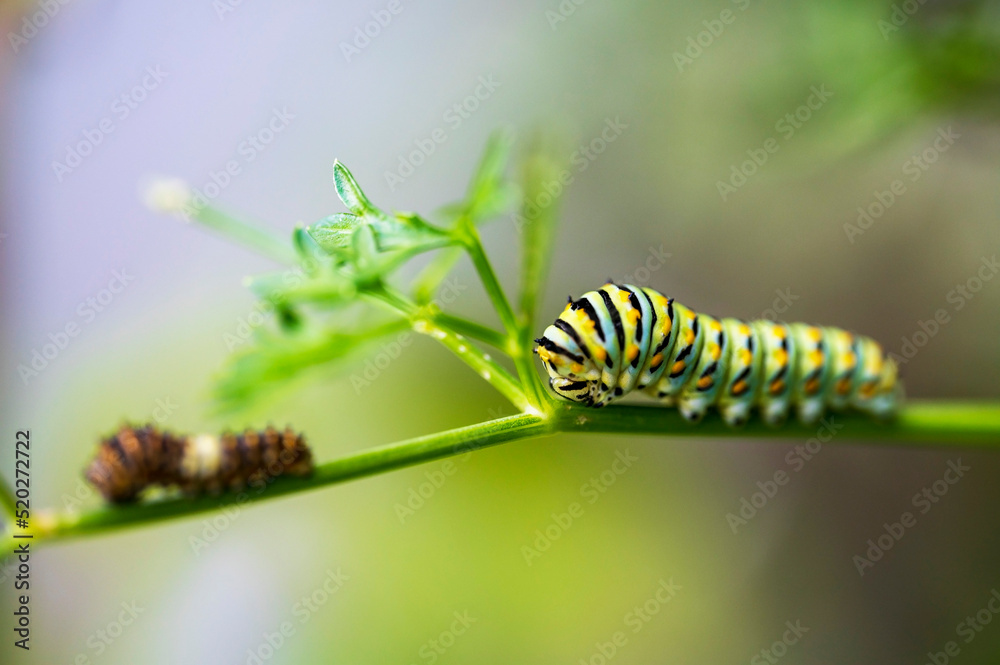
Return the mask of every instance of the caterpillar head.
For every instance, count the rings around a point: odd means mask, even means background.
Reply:
[[[551,388],[558,394],[566,399],[591,405],[600,401],[601,387],[601,370],[594,361],[592,352],[587,346],[586,338],[567,319],[561,318],[545,330],[543,336],[535,340],[536,344],[535,351],[543,363],[549,375]]]

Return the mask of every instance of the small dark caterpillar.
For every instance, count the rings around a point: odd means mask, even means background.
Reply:
[[[558,395],[599,408],[634,390],[641,390],[678,409],[690,421],[699,421],[710,406],[717,406],[728,425],[743,425],[753,407],[758,407],[766,423],[779,425],[794,405],[802,422],[815,423],[828,407],[838,411],[848,406],[883,418],[894,414],[902,397],[895,360],[884,357],[881,347],[871,339],[836,328],[760,320],[747,323],[731,318],[719,319],[695,313],[652,289],[611,283],[573,300],[539,340],[535,349],[549,373],[551,387]]]
[[[155,485],[180,487],[185,493],[214,492],[226,489],[235,489],[279,475],[307,476],[313,471],[312,455],[302,436],[286,428],[283,433],[271,427],[261,431],[248,430],[239,434],[178,436],[149,425],[138,427],[123,425],[117,434],[103,440],[85,475],[108,501],[118,503],[134,501],[145,488]]]

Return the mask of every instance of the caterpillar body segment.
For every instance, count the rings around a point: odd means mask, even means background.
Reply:
[[[815,423],[825,411],[851,408],[884,418],[894,414],[902,397],[895,361],[885,357],[876,341],[838,328],[761,320],[750,322],[698,314],[653,289],[610,283],[569,303],[556,321],[545,330],[535,349],[548,372],[552,389],[562,397],[598,408],[639,389],[669,406],[675,406],[687,420],[699,421],[713,405],[729,425],[743,425],[755,408],[769,425],[782,424],[793,409],[801,422]]]
[[[163,431],[152,425],[134,426],[125,424],[115,434],[101,441],[97,453],[85,472],[86,477],[109,502],[124,503],[136,500],[142,491],[151,486],[177,487],[187,494],[239,489],[249,484],[270,482],[270,478],[280,475],[307,476],[313,471],[312,454],[303,436],[287,428],[283,432],[270,427],[260,431],[249,429],[239,433],[226,432],[220,436],[205,434],[183,436]]]

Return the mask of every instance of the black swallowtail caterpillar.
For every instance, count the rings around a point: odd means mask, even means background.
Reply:
[[[735,427],[744,423],[755,406],[769,425],[780,425],[794,406],[802,423],[816,422],[828,407],[836,411],[849,407],[884,418],[893,414],[902,398],[902,388],[897,379],[897,365],[874,340],[836,328],[759,320],[747,323],[733,318],[718,319],[694,312],[653,289],[610,283],[569,303],[554,324],[546,328],[535,349],[549,373],[551,387],[559,396],[599,408],[634,390],[641,390],[678,409],[687,420],[699,421],[710,406],[716,406],[727,423]]]
[[[270,427],[262,431],[247,430],[238,434],[178,436],[150,425],[139,427],[123,425],[116,434],[103,440],[85,475],[109,502],[122,503],[135,500],[145,488],[156,485],[167,487],[177,486],[186,493],[214,492],[267,482],[270,478],[281,475],[306,476],[313,471],[312,455],[302,436],[287,428],[282,432]]]

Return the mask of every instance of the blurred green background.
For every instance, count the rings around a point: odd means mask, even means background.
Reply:
[[[554,126],[585,147],[612,121],[623,127],[597,156],[575,162],[543,311],[556,315],[567,293],[578,295],[611,278],[649,284],[704,312],[751,318],[772,308],[781,291],[792,303],[781,318],[839,325],[871,334],[896,354],[942,308],[950,319],[902,368],[909,395],[997,399],[1000,280],[984,280],[971,299],[956,294],[999,249],[1000,13],[994,3],[569,2],[290,3],[181,2],[163,6],[80,0],[48,9],[13,3],[0,10],[7,42],[2,52],[2,254],[3,476],[12,477],[14,430],[32,429],[34,505],[62,507],[84,488],[79,477],[97,438],[123,419],[158,419],[179,432],[287,421],[308,434],[319,459],[511,413],[500,397],[431,340],[419,338],[360,390],[356,381],[380,349],[228,422],[209,416],[211,378],[230,353],[226,341],[255,310],[241,279],[274,266],[217,238],[144,210],[136,194],[141,180],[156,173],[184,177],[204,192],[231,160],[240,167],[214,199],[283,232],[341,209],[329,178],[332,160],[340,157],[378,205],[429,212],[461,195],[487,137],[496,127]],[[797,620],[809,632],[773,653],[786,663],[872,662],[924,663],[955,640],[963,663],[994,662],[1000,648],[1000,621],[963,633],[959,624],[986,607],[1000,583],[999,459],[991,453],[830,444],[798,469],[794,442],[710,441],[665,437],[559,437],[504,446],[254,507],[224,519],[198,518],[55,546],[33,556],[31,654],[0,645],[5,663],[233,663],[260,662],[537,663],[758,662]],[[516,283],[517,232],[508,218],[485,227],[484,240],[508,287]],[[917,523],[862,577],[852,560],[908,509]],[[458,266],[455,311],[490,322],[492,312],[467,261]],[[725,519],[780,469],[791,478],[735,535]],[[972,469],[923,515],[911,500],[958,459]],[[82,330],[36,377],[18,371],[69,321]],[[523,552],[575,502],[584,512],[529,566]],[[386,177],[437,129],[446,137],[401,184]],[[135,279],[92,318],[78,308],[104,289],[117,269]],[[844,229],[889,192],[896,179],[904,188],[861,235]],[[601,494],[584,487],[611,467],[618,453],[639,459]],[[722,197],[723,183],[767,144],[773,149],[743,184]],[[57,166],[89,135],[102,137],[69,173]],[[268,144],[253,145],[276,111],[293,116]],[[143,610],[128,626],[116,627],[125,602]],[[422,490],[430,497],[403,518],[399,507]],[[0,587],[3,608],[14,606],[9,568]],[[654,601],[660,583],[679,585],[666,605]],[[346,577],[332,596],[320,591],[329,573]],[[286,620],[293,628],[275,650],[267,642]],[[670,257],[648,275],[637,270],[663,251]],[[814,87],[833,93],[803,112]],[[647,605],[658,612],[637,624],[635,608]],[[315,593],[314,610],[296,604]]]

